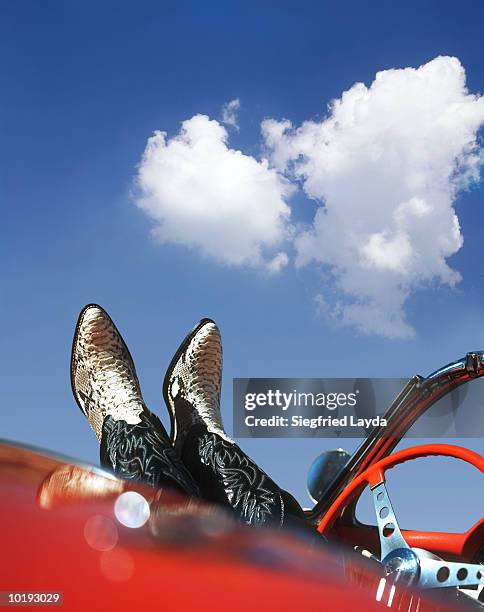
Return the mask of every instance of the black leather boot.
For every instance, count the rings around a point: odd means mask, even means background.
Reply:
[[[185,339],[175,354],[164,379],[163,394],[170,412],[172,428],[170,437],[175,449],[197,483],[203,498],[230,508],[237,518],[248,524],[257,526],[271,525],[280,527],[291,521],[303,519],[303,511],[295,499],[287,492],[279,488],[272,479],[255,464],[224,431],[220,411],[220,398],[222,363],[222,350],[219,330],[211,319],[203,319]]]
[[[133,360],[125,343],[110,317],[99,305],[88,305],[81,311],[74,336],[71,360],[71,384],[76,401],[89,422],[101,444],[101,464],[125,479],[136,479],[154,487],[166,486],[191,495],[199,495],[198,488],[174,449],[160,420],[148,410],[143,400]]]

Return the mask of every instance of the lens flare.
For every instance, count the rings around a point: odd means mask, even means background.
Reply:
[[[150,507],[146,499],[139,493],[132,491],[128,491],[119,495],[114,504],[114,513],[118,521],[123,525],[130,528],[138,528],[143,526],[148,520],[150,516]]]
[[[116,546],[118,539],[118,531],[116,525],[110,518],[100,515],[96,515],[89,518],[86,522],[84,528],[84,537],[89,546],[95,550],[102,551],[107,551],[112,549]]]

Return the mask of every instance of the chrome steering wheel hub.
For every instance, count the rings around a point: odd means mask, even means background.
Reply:
[[[410,548],[397,548],[388,554],[381,562],[386,576],[391,578],[393,582],[402,584],[406,586],[410,586],[418,581],[420,574],[420,565],[419,558],[415,552]]]

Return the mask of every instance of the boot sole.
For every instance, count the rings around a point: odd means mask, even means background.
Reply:
[[[106,310],[97,304],[93,303],[90,303],[83,308],[80,313],[76,325],[71,349],[70,372],[70,379],[72,392],[79,408],[85,417],[89,418],[82,407],[79,397],[75,388],[75,381],[73,365],[74,359],[73,360],[75,347],[78,339],[79,331],[83,316],[87,310],[94,307],[97,308],[104,313],[111,323],[115,331],[121,340],[122,344],[126,351],[136,377],[136,381],[139,388],[139,383],[133,359],[129,350],[121,334],[115,324]]]
[[[169,365],[164,378],[162,390],[164,400],[168,409],[170,420],[171,429],[170,432],[170,441],[172,445],[175,443],[177,434],[177,427],[175,413],[175,407],[169,396],[169,385],[172,372],[181,355],[187,348],[193,338],[203,326],[209,323],[216,324],[211,318],[203,318],[187,335],[178,348]]]

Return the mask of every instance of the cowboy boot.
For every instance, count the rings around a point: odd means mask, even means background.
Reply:
[[[90,304],[81,311],[74,336],[71,360],[71,384],[76,401],[89,422],[100,444],[101,464],[115,472],[120,478],[140,480],[153,487],[168,486],[191,495],[198,495],[198,488],[177,455],[160,420],[146,408],[141,392],[133,360],[123,339],[107,312],[99,306]]]
[[[164,380],[163,395],[171,416],[171,440],[175,449],[199,486],[202,498],[231,508],[237,517],[247,524],[259,526],[266,525],[282,526],[291,517],[303,518],[303,511],[295,499],[288,493],[277,486],[272,479],[255,464],[224,431],[221,418],[220,399],[222,364],[222,350],[220,334],[217,325],[210,319],[203,319],[183,341],[171,362]]]

